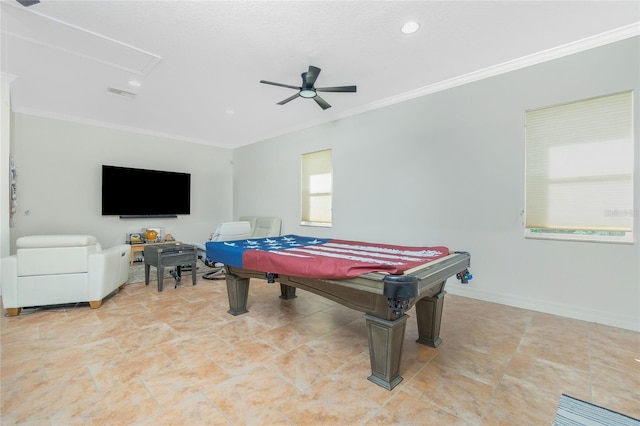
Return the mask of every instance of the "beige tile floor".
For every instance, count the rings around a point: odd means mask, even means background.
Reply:
[[[199,281],[195,287],[185,283],[175,290],[170,282],[160,294],[155,285],[130,284],[95,311],[86,306],[26,311],[19,317],[1,318],[1,424],[54,425],[406,425],[493,424],[516,425],[551,425],[562,392],[640,418],[640,333],[450,295],[446,295],[442,329],[443,344],[437,350],[414,343],[418,331],[413,317],[408,320],[401,369],[404,380],[390,392],[365,379],[370,374],[365,322],[361,314],[302,290],[296,300],[279,300],[279,286],[252,280],[248,314],[234,317],[226,313],[228,306],[224,281]]]

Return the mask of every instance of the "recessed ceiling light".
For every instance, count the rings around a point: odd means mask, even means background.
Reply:
[[[128,84],[134,87],[141,87],[142,85],[143,84],[139,82],[134,80],[132,80],[128,82]]]
[[[402,33],[406,34],[410,34],[416,32],[420,27],[420,26],[417,22],[411,21],[404,24],[401,29]]]
[[[225,114],[230,115],[234,115],[235,113],[236,112],[232,109],[226,109],[225,112]]]

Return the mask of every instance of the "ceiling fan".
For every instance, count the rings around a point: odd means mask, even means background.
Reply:
[[[284,87],[298,90],[298,93],[278,103],[278,105],[283,105],[299,97],[308,98],[313,98],[316,102],[323,110],[332,107],[324,99],[317,94],[317,92],[356,92],[356,85],[348,86],[330,87],[316,88],[314,85],[317,78],[321,70],[320,68],[313,66],[309,66],[309,70],[301,74],[302,80],[302,86],[297,86],[289,85],[263,80],[259,81],[261,83]]]

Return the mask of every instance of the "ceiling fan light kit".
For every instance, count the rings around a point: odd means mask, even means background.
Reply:
[[[315,90],[307,89],[302,89],[299,93],[300,96],[304,98],[312,98],[316,96],[317,94]]]
[[[356,85],[348,86],[344,86],[317,88],[315,86],[315,82],[321,70],[320,68],[313,66],[309,66],[309,70],[301,74],[302,80],[302,86],[297,86],[289,85],[263,80],[260,81],[260,83],[278,86],[298,90],[298,93],[282,101],[278,102],[278,105],[283,105],[299,97],[306,98],[313,98],[322,109],[326,109],[332,106],[317,94],[317,92],[356,92],[357,90]]]

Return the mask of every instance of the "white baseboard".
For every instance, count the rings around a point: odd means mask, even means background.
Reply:
[[[511,306],[519,308],[571,318],[634,331],[640,331],[640,318],[631,316],[627,316],[609,312],[600,311],[593,309],[588,309],[578,306],[561,303],[545,300],[526,298],[516,295],[499,293],[477,289],[469,284],[464,284],[448,282],[445,290],[450,294]]]

